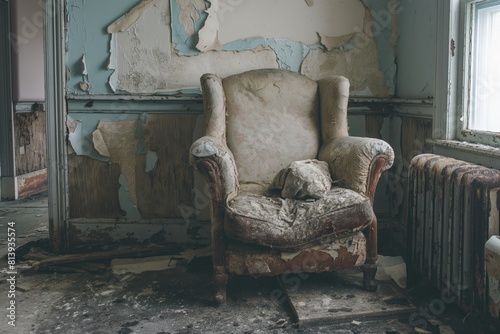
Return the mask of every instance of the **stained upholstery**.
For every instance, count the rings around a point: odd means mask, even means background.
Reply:
[[[269,189],[275,190],[280,194],[282,198],[295,199],[309,199],[307,198],[318,199],[324,197],[325,193],[332,188],[332,180],[330,175],[329,166],[326,162],[313,159],[293,161],[288,167],[280,171],[274,178]]]
[[[227,109],[231,111],[226,115],[226,123],[227,131],[226,136],[227,144],[234,156],[239,174],[239,181],[244,182],[264,182],[271,181],[278,172],[293,161],[316,158],[318,153],[320,141],[319,122],[319,116],[317,112],[317,82],[294,72],[274,69],[255,71],[251,74],[233,75],[222,80]],[[267,163],[254,163],[257,161],[264,161]]]
[[[376,289],[375,278],[377,253],[377,220],[373,210],[374,191],[382,172],[392,165],[394,158],[393,149],[381,139],[350,137],[348,133],[347,110],[349,94],[349,80],[341,76],[328,77],[317,82],[297,73],[278,69],[262,69],[245,72],[222,79],[214,74],[206,74],[201,77],[206,121],[205,136],[195,141],[191,147],[191,163],[204,174],[210,187],[211,209],[212,256],[217,304],[225,303],[228,274],[267,275],[301,271],[318,272],[361,266],[364,273],[363,284],[368,291]],[[286,167],[300,165],[302,160],[318,161],[317,166],[320,173],[308,180],[308,165],[301,171],[295,171],[287,181],[288,172],[280,172]]]
[[[374,216],[369,198],[352,190],[335,187],[325,193],[323,198],[313,201],[286,199],[276,196],[269,196],[252,193],[241,193],[229,203],[224,224],[225,233],[229,238],[257,245],[261,245],[283,250],[297,249],[304,245],[329,236],[340,237],[360,231],[370,224]]]

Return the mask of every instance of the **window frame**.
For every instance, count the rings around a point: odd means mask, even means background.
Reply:
[[[456,93],[456,106],[455,111],[448,109],[448,113],[454,113],[449,120],[451,123],[455,119],[454,130],[454,138],[445,138],[448,139],[455,139],[476,144],[483,144],[495,147],[500,147],[500,130],[496,132],[469,129],[469,112],[472,101],[471,96],[473,63],[472,58],[474,50],[474,45],[473,40],[476,29],[475,14],[475,6],[479,4],[492,1],[500,3],[498,0],[449,0],[450,4],[450,13],[455,13],[455,22],[450,27],[450,33],[457,35],[458,39],[455,39],[455,52],[452,51],[451,56],[455,53],[455,64],[451,61],[456,68],[457,73],[455,81],[450,81],[450,86]]]

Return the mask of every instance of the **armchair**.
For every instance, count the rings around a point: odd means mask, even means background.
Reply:
[[[348,136],[347,111],[350,81],[340,76],[315,81],[295,72],[278,69],[261,69],[221,78],[213,74],[204,74],[201,79],[206,119],[206,134],[193,143],[190,150],[191,163],[204,174],[209,185],[211,200],[212,255],[217,304],[226,303],[226,285],[229,275],[276,275],[292,272],[322,272],[357,267],[362,268],[364,288],[371,291],[376,289],[375,281],[377,250],[377,220],[373,210],[374,193],[381,174],[392,165],[394,158],[393,150],[387,143],[379,139],[352,137]],[[316,159],[327,162],[334,185],[318,199],[297,199],[283,198],[269,189],[274,177],[293,161]]]

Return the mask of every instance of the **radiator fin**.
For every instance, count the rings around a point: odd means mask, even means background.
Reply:
[[[497,206],[492,204],[497,198],[490,198],[490,191],[494,188],[500,187],[500,171],[459,160],[432,154],[421,154],[412,159],[409,170],[408,205],[408,246],[410,267],[440,290],[449,289],[455,294],[457,304],[464,310],[475,309],[481,311],[486,310],[487,296],[487,285],[484,258],[484,246],[493,231],[498,229],[498,217]]]

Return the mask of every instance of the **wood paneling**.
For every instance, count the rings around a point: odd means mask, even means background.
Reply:
[[[148,114],[147,121],[143,126],[144,131],[145,153],[149,150],[157,154],[158,159],[154,168],[146,173],[146,154],[139,155],[136,167],[136,184],[138,207],[142,218],[178,218],[182,217],[179,207],[180,203],[192,206],[194,181],[193,169],[189,165],[189,149],[193,141],[193,132],[195,127],[197,115]]]
[[[379,115],[366,115],[365,118],[365,132],[367,137],[376,138],[382,139],[381,138],[381,131],[384,121],[385,116]]]
[[[401,240],[406,240],[407,236],[407,228],[406,221],[408,210],[408,175],[410,163],[413,157],[422,153],[429,153],[431,149],[426,143],[425,141],[432,138],[432,119],[413,117],[401,117],[401,145],[401,159],[397,159],[401,165],[396,165],[394,169],[400,173],[396,179],[400,180],[402,189],[402,199],[397,201],[400,203],[397,220],[398,221],[405,222],[398,227],[398,232]]]
[[[27,174],[22,175],[17,177],[18,197],[20,198],[28,196],[42,191],[47,189],[47,170],[43,169],[38,171]]]
[[[15,155],[16,175],[22,175],[41,170],[46,168],[46,123],[45,112],[32,112],[30,113],[16,113],[14,117],[14,135]]]
[[[425,118],[402,117],[401,134],[401,149],[402,157],[405,162],[405,167],[408,167],[411,160],[415,155],[430,152],[430,148],[425,141],[432,138],[432,120]]]
[[[178,205],[183,204],[191,206],[193,202],[194,174],[192,169],[189,165],[189,148],[193,141],[193,133],[196,122],[197,115],[155,114],[149,114],[145,123],[141,125],[143,138],[138,138],[139,143],[144,143],[144,148],[139,145],[136,159],[129,160],[135,162],[135,187],[130,187],[129,192],[135,191],[137,201],[137,207],[141,215],[140,219],[169,218],[182,218]],[[70,218],[124,218],[126,214],[120,206],[119,197],[120,184],[118,179],[125,169],[131,166],[121,166],[117,163],[104,163],[88,157],[84,157],[71,154],[69,160]],[[156,164],[147,172],[147,152],[151,152],[157,156]],[[127,159],[120,162],[126,163]]]
[[[120,207],[118,193],[120,186],[119,182],[120,172],[120,168],[118,164],[111,164],[103,162],[88,157],[71,154],[68,156],[69,174],[69,214],[70,218],[118,218],[123,217],[125,213]]]

